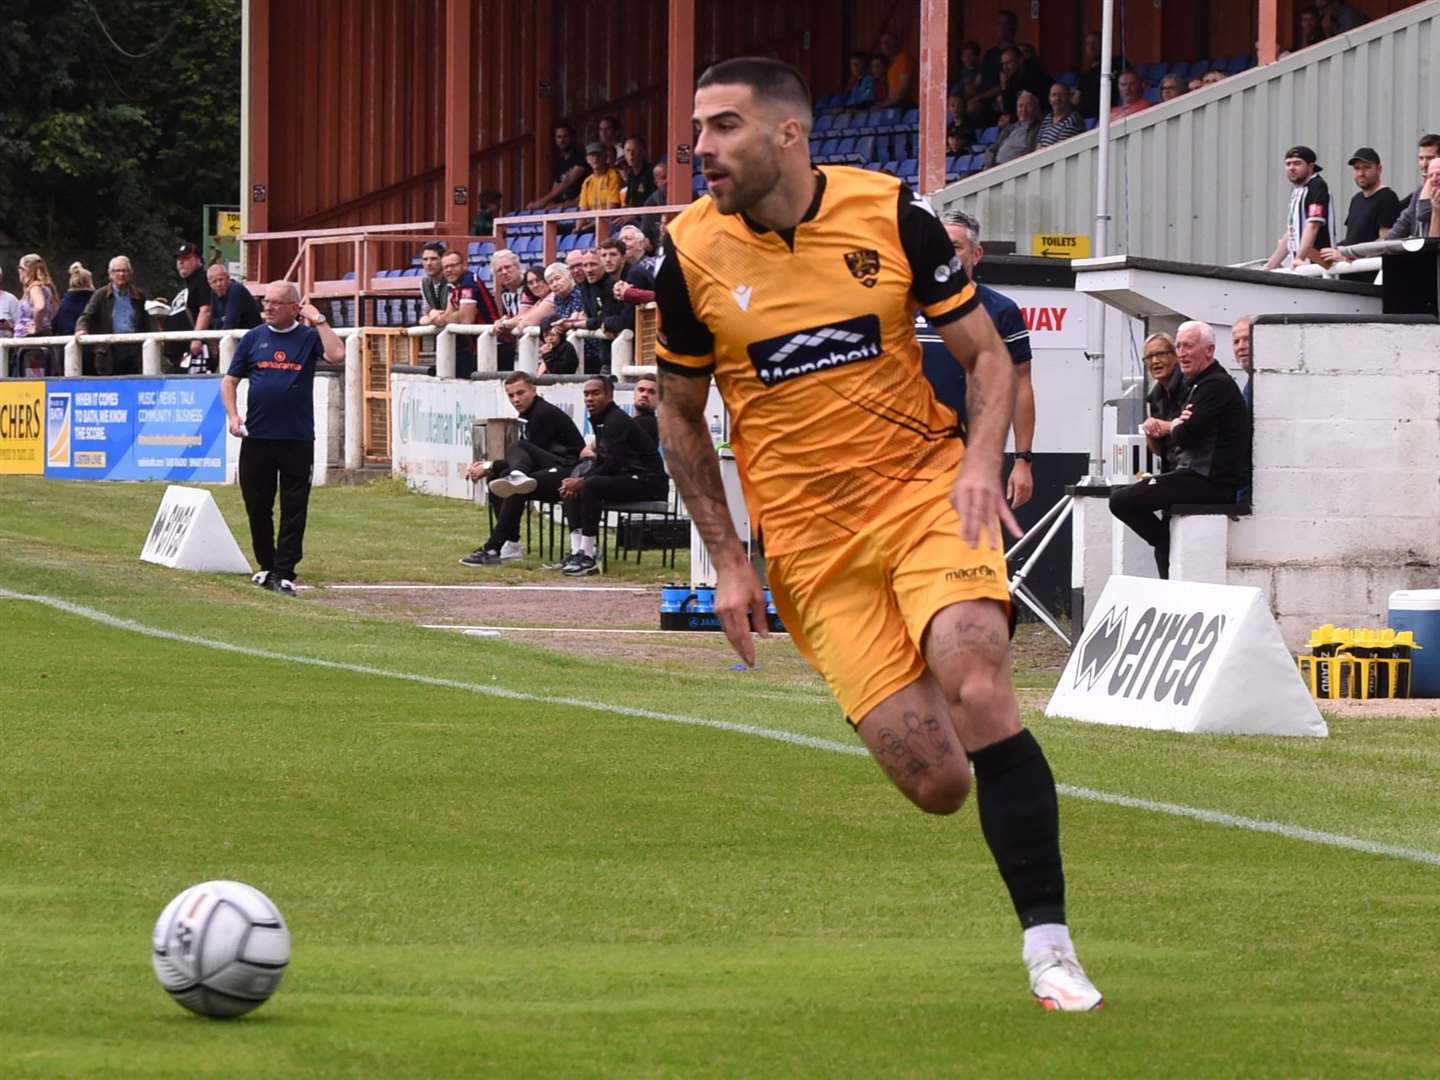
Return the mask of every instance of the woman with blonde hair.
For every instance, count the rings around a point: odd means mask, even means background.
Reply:
[[[52,333],[56,335],[74,335],[77,322],[94,292],[93,274],[80,262],[75,260],[69,267],[69,288],[61,298],[52,325]],[[93,347],[86,347],[82,352],[83,374],[94,375]]]
[[[54,285],[43,259],[39,254],[31,253],[23,256],[18,263],[21,290],[20,303],[20,317],[14,332],[15,338],[44,336],[51,333],[53,320],[58,308],[58,299]],[[39,366],[38,374],[60,374],[57,351],[50,348],[19,349],[19,369],[22,374]]]

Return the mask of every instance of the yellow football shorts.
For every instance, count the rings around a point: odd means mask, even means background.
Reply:
[[[964,600],[993,599],[1003,603],[1008,617],[1010,600],[1003,552],[982,540],[974,549],[961,538],[961,522],[948,500],[948,484],[938,498],[928,500],[911,512],[876,525],[845,542],[777,555],[767,559],[767,572],[775,605],[801,653],[824,678],[854,726],[886,698],[919,678],[926,668],[920,645],[932,618],[945,607]]]

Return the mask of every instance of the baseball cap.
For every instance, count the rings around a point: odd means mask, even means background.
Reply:
[[[197,247],[193,244],[188,242],[181,242],[174,253],[176,258],[199,254]]]
[[[1359,162],[1380,165],[1381,161],[1380,157],[1374,149],[1369,147],[1362,147],[1357,149],[1347,163],[1352,166]]]
[[[599,142],[592,142],[586,145],[586,154],[601,154],[605,152],[605,145]]]
[[[1314,166],[1316,172],[1322,171],[1323,167],[1316,164],[1316,155],[1312,148],[1302,145],[1298,145],[1289,149],[1285,154],[1283,159],[1298,158]]]

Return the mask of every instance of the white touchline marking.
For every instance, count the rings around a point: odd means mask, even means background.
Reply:
[[[506,591],[608,593],[642,594],[659,590],[652,590],[640,587],[594,586],[473,584],[441,585],[390,584],[335,584],[321,586],[299,585],[296,590],[331,591]]]
[[[245,656],[460,690],[503,699],[563,706],[742,734],[852,756],[869,757],[864,746],[781,730],[587,700],[523,692],[501,687],[311,657],[290,655],[149,626],[52,596],[19,593],[0,587],[0,598],[33,602],[110,627],[153,638],[194,645]],[[1057,784],[1058,793],[1074,798],[1229,827],[1281,836],[1290,839],[1440,867],[1440,853],[1388,844],[1284,823],[1150,800],[1066,784]]]
[[[516,626],[457,624],[417,624],[419,628],[463,632],[582,634],[589,636],[598,635],[667,635],[677,642],[692,638],[711,638],[723,636],[723,631],[677,631],[657,629]],[[788,638],[788,633],[771,631],[770,638]]]

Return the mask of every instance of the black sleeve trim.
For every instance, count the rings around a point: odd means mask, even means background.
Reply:
[[[713,362],[701,367],[697,367],[677,364],[657,356],[656,362],[659,369],[671,374],[695,378],[708,378],[713,372],[715,366]]]
[[[714,338],[712,332],[696,315],[680,261],[680,257],[667,231],[664,240],[665,255],[656,273],[655,290],[660,317],[659,340],[664,347],[676,354],[699,357],[711,356],[714,351]]]
[[[911,291],[917,302],[926,307],[940,303],[962,292],[969,280],[961,266],[948,235],[931,207],[902,182],[899,186],[896,212],[899,236],[912,276]]]
[[[966,302],[954,309],[937,316],[927,317],[932,326],[937,327],[947,325],[964,317],[980,306],[978,292]]]

